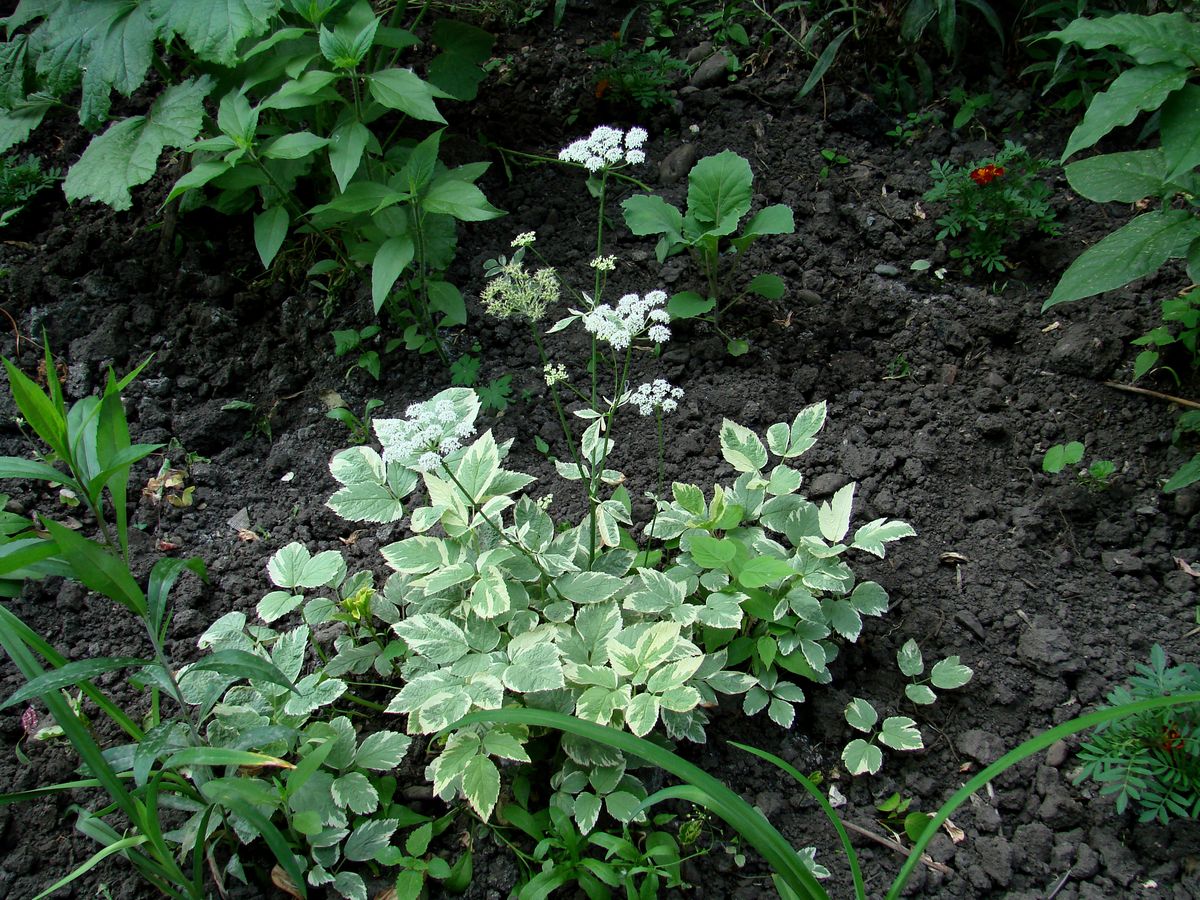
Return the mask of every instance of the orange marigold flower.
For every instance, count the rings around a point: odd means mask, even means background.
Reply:
[[[969,177],[978,185],[981,187],[988,184],[997,178],[1003,177],[1005,173],[1004,167],[999,167],[991,163],[989,163],[971,172]]]

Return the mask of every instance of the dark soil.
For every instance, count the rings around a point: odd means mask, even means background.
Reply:
[[[708,744],[685,752],[761,808],[797,847],[816,843],[842,897],[849,883],[831,832],[812,803],[765,764],[725,745],[737,738],[836,780],[847,820],[882,834],[874,806],[897,790],[930,811],[1002,750],[1095,706],[1159,642],[1174,659],[1193,656],[1198,594],[1182,563],[1200,561],[1200,491],[1164,495],[1159,486],[1187,457],[1170,442],[1176,407],[1105,385],[1130,379],[1130,340],[1155,326],[1158,300],[1183,286],[1176,269],[1099,299],[1039,312],[1066,263],[1131,213],[1078,200],[1052,170],[1062,238],[1029,237],[1012,251],[1019,268],[992,281],[910,272],[913,259],[949,262],[922,197],[931,158],[966,160],[994,151],[1006,136],[1056,159],[1072,122],[1039,113],[1023,85],[994,81],[995,115],[957,134],[938,126],[909,147],[884,136],[894,121],[870,99],[870,83],[835,85],[794,103],[806,70],[785,48],[747,62],[735,82],[681,87],[674,108],[642,116],[651,133],[646,180],[680,201],[679,158],[735,149],[753,162],[758,204],[785,202],[796,209],[797,235],[761,241],[750,264],[783,275],[790,289],[781,302],[738,310],[731,325],[752,344],[749,354],[733,359],[706,326],[680,325],[662,360],[644,360],[644,372],[684,387],[687,401],[668,423],[668,476],[701,484],[732,478],[718,451],[717,426],[724,415],[759,431],[821,398],[829,402],[829,425],[803,462],[810,498],[857,480],[856,522],[887,515],[912,522],[920,536],[895,544],[884,562],[855,568],[888,588],[894,608],[840,657],[833,687],[813,690],[790,733],[730,705],[715,716]],[[326,462],[348,439],[342,426],[324,417],[323,392],[337,390],[355,411],[376,396],[389,416],[449,384],[433,357],[390,356],[378,384],[334,355],[329,330],[371,322],[367,296],[346,297],[326,320],[321,292],[278,273],[262,272],[246,221],[199,214],[180,219],[177,250],[154,229],[167,180],[151,184],[128,215],[44,195],[2,236],[0,296],[22,335],[46,334],[65,364],[71,397],[99,389],[108,365],[123,373],[153,353],[153,361],[126,393],[134,440],[177,444],[209,460],[191,465],[195,504],[183,510],[142,498],[136,512],[136,571],[144,573],[161,553],[204,558],[211,581],[180,580],[172,633],[177,661],[190,658],[206,625],[230,609],[251,610],[267,588],[265,561],[290,540],[383,570],[378,547],[403,535],[397,527],[352,528],[323,507],[334,486]],[[929,850],[944,871],[918,867],[910,890],[931,897],[1191,897],[1200,894],[1200,833],[1194,823],[1146,826],[1073,778],[1073,741],[1011,770],[952,817],[963,838],[937,837]],[[455,153],[484,158],[466,139],[478,133],[515,150],[547,154],[600,122],[631,125],[630,111],[596,102],[583,49],[608,36],[616,16],[571,6],[566,31],[501,37],[504,72],[453,128],[463,137]],[[589,259],[593,205],[577,172],[550,167],[506,171],[496,163],[483,187],[509,217],[464,230],[453,277],[469,297],[479,293],[483,260],[504,250],[515,233],[536,228],[542,250],[576,275]],[[532,445],[537,434],[559,447],[532,345],[472,304],[470,326],[446,337],[456,354],[480,342],[486,380],[508,372],[521,399],[489,424],[515,442],[510,467],[540,476],[540,491],[557,488],[552,470]],[[28,898],[95,852],[73,829],[72,803],[98,804],[83,794],[0,808],[0,897]],[[135,622],[79,586],[54,579],[29,586],[10,608],[73,659],[142,647]],[[852,780],[838,769],[841,748],[850,736],[841,712],[853,695],[918,718],[928,749],[887,755],[882,775]],[[916,713],[904,702],[894,652],[914,636],[929,659],[957,653],[977,672],[969,686]],[[692,287],[693,272],[679,258],[657,267],[651,243],[616,230],[617,292]],[[696,897],[760,897],[771,891],[756,861],[739,870],[719,845],[688,865]],[[1118,466],[1112,488],[1095,493],[1040,470],[1048,446],[1075,438]],[[7,752],[0,761],[0,790],[25,789],[74,776],[70,748],[26,744],[29,766]],[[519,871],[481,832],[470,897],[505,897]],[[151,892],[120,862],[109,861],[71,888],[70,896],[149,897]],[[619,462],[638,495],[654,486],[653,434],[625,434]],[[881,894],[902,858],[857,838],[872,895]],[[15,455],[30,451],[7,399],[0,411],[0,451]],[[63,516],[52,494],[16,484],[7,488],[22,509]],[[0,349],[32,371],[36,342],[8,335]],[[18,744],[21,708],[0,715],[0,744]],[[43,146],[52,164],[70,165],[81,140]],[[260,539],[244,541],[228,522],[243,509]],[[851,159],[821,178],[825,147]],[[20,676],[0,665],[0,694],[16,689]],[[138,484],[157,472],[157,456],[135,470]],[[1196,384],[1148,386],[1195,397]],[[251,401],[257,413],[225,410],[230,400]]]

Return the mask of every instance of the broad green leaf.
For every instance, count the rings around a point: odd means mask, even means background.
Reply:
[[[471,611],[483,619],[493,619],[508,612],[511,607],[509,591],[503,574],[499,568],[490,565],[484,570],[479,579],[471,588],[468,601]]]
[[[491,431],[489,430],[471,444],[455,467],[458,484],[469,496],[471,503],[482,503],[495,474],[499,471],[499,451]]]
[[[726,345],[726,350],[729,355],[735,357],[739,357],[744,355],[748,352],[750,347],[749,342],[743,339],[735,338],[731,338]]]
[[[1162,109],[1160,131],[1167,172],[1166,181],[1173,181],[1187,174],[1200,165],[1200,109],[1200,85],[1187,84],[1168,98]]]
[[[667,304],[667,310],[673,320],[693,318],[707,314],[716,306],[716,300],[712,298],[706,298],[693,291],[683,291],[670,297]]]
[[[705,232],[717,235],[729,234],[735,231],[740,220],[749,210],[751,203],[751,190],[753,175],[748,160],[731,151],[727,150],[700,160],[692,169],[688,177],[688,213],[695,218]]]
[[[356,872],[346,871],[340,871],[333,877],[332,886],[334,890],[347,900],[368,900],[368,892],[363,876]]]
[[[343,853],[347,860],[362,862],[374,859],[376,855],[390,845],[391,839],[398,827],[398,819],[366,819],[357,825],[344,844]]]
[[[519,740],[513,734],[504,731],[492,730],[484,735],[482,746],[486,754],[516,761],[528,762],[531,760]]]
[[[260,601],[256,609],[257,616],[264,622],[269,624],[279,619],[298,608],[303,602],[305,598],[302,594],[295,594],[285,590],[278,590],[267,593]]]
[[[344,681],[334,678],[325,678],[322,672],[314,672],[297,683],[293,694],[289,695],[283,710],[289,715],[306,715],[322,707],[332,704],[345,692],[347,686]]]
[[[937,700],[936,695],[927,685],[921,684],[909,684],[905,686],[905,694],[908,699],[914,703],[920,705],[928,705],[932,704]]]
[[[488,220],[503,216],[504,212],[490,204],[480,189],[473,184],[466,182],[447,174],[435,180],[421,197],[420,204],[426,212],[442,213],[463,221],[475,222]]]
[[[235,49],[242,40],[263,34],[274,20],[279,10],[281,0],[189,0],[182,2],[175,0],[151,0],[149,6],[153,17],[160,22],[164,30],[181,36],[195,54],[208,61],[231,67],[239,60]]]
[[[393,629],[410,647],[414,652],[437,665],[445,666],[457,661],[470,650],[464,631],[452,621],[439,615],[420,613],[411,616],[393,625]]]
[[[747,284],[746,291],[771,300],[777,300],[783,297],[786,290],[786,285],[782,278],[776,275],[764,273],[756,276]]]
[[[41,123],[46,113],[57,104],[50,98],[41,99],[41,95],[32,95],[28,99],[10,108],[0,109],[0,153],[5,153],[14,146],[25,141],[28,137]]]
[[[1137,217],[1086,250],[1068,268],[1043,306],[1043,311],[1060,303],[1077,300],[1118,288],[1154,272],[1200,234],[1200,223],[1190,211],[1182,209],[1167,209],[1148,212]]]
[[[62,186],[69,201],[86,198],[105,203],[117,210],[128,210],[132,204],[130,188],[148,181],[157,171],[158,158],[165,146],[184,147],[193,141],[203,122],[203,100],[215,83],[206,75],[198,79],[190,79],[166,89],[154,103],[146,116],[135,116],[113,124],[101,135],[93,139],[78,161],[70,169]]]
[[[825,424],[827,406],[823,400],[800,411],[790,425],[780,423],[772,425],[767,431],[768,445],[772,453],[785,458],[793,458],[803,454],[815,444],[815,436]]]
[[[690,537],[688,544],[688,551],[697,564],[707,569],[720,569],[724,568],[733,561],[737,553],[737,543],[729,538],[719,539],[707,534],[698,534]]]
[[[341,125],[334,130],[329,139],[329,161],[340,191],[345,192],[360,166],[363,152],[370,142],[372,136],[370,130],[359,121],[350,121]]]
[[[961,664],[959,656],[954,655],[940,661],[933,666],[930,673],[931,682],[933,686],[943,690],[957,688],[966,684],[973,677],[973,670],[968,666]]]
[[[885,556],[885,544],[906,537],[915,536],[916,532],[911,526],[904,522],[880,518],[861,526],[856,530],[851,546],[881,558]]]
[[[260,154],[263,158],[290,160],[306,158],[329,144],[329,139],[320,137],[308,131],[302,131],[282,135],[272,140],[261,148]]]
[[[336,98],[336,92],[330,87],[338,78],[337,73],[321,70],[308,70],[299,77],[286,82],[276,91],[259,104],[257,109],[297,109],[315,105]],[[222,125],[222,131],[229,133]]]
[[[325,586],[336,580],[340,581],[345,572],[345,562],[338,551],[322,551],[313,557],[301,542],[292,542],[275,553],[268,564],[268,574],[274,584],[282,588],[316,588]]]
[[[574,817],[578,826],[580,833],[586,835],[594,828],[599,816],[602,805],[600,798],[589,791],[583,791],[575,798],[574,807]]]
[[[555,589],[562,597],[576,603],[585,604],[596,603],[615,597],[625,586],[626,582],[618,577],[598,572],[577,572],[559,576],[554,582]]]
[[[1152,149],[1105,154],[1086,158],[1066,165],[1064,171],[1071,188],[1083,197],[1096,202],[1114,201],[1130,203],[1161,194],[1168,182],[1166,160],[1160,147]]]
[[[757,557],[749,561],[737,574],[737,581],[746,588],[759,588],[775,581],[789,577],[797,573],[787,561],[773,557]]]
[[[190,190],[199,189],[214,179],[228,172],[233,167],[230,163],[223,161],[210,161],[196,164],[189,172],[177,180],[167,198],[167,203]]]
[[[1162,106],[1170,94],[1187,84],[1189,71],[1173,63],[1160,63],[1155,65],[1139,66],[1123,71],[1106,90],[1095,95],[1088,106],[1083,120],[1072,132],[1061,158],[1065,161],[1077,151],[1090,147],[1115,128],[1130,124],[1140,112],[1157,109]]]
[[[820,530],[825,539],[831,542],[838,542],[843,539],[848,531],[852,509],[855,483],[851,482],[837,491],[831,501],[821,503],[818,509],[818,518]]]
[[[793,210],[785,204],[776,204],[762,209],[750,219],[742,232],[742,238],[761,235],[793,234],[795,230],[795,224]]]
[[[791,703],[777,697],[772,697],[768,707],[768,715],[771,720],[781,727],[786,729],[792,726],[795,716],[795,710]]]
[[[354,757],[354,765],[361,768],[379,771],[388,771],[400,765],[413,740],[408,736],[397,732],[381,731],[372,734],[363,739]]]
[[[474,756],[467,764],[462,776],[462,789],[467,800],[483,821],[488,820],[499,796],[500,782],[499,773],[494,763],[485,756]]]
[[[626,225],[633,234],[641,236],[661,234],[671,243],[682,243],[684,239],[682,234],[683,217],[679,210],[656,195],[648,194],[638,194],[623,200],[622,205]]]
[[[1200,454],[1197,454],[1172,475],[1163,486],[1164,492],[1170,493],[1188,486],[1200,480]]]
[[[505,687],[517,693],[528,693],[553,690],[563,687],[565,683],[563,668],[559,658],[559,649],[547,639],[521,647],[513,647],[522,639],[518,638],[508,645],[512,663],[502,672],[501,679]]]
[[[860,698],[853,698],[845,711],[845,716],[847,723],[857,730],[864,732],[870,732],[878,721],[879,717],[873,706],[868,702]]]
[[[387,565],[401,574],[424,575],[447,563],[446,546],[441,539],[420,535],[387,545],[380,550]]]
[[[910,677],[919,676],[924,670],[923,656],[916,641],[910,638],[897,652],[897,662],[900,672],[904,675]]]
[[[852,603],[846,600],[823,600],[821,604],[822,610],[832,628],[840,635],[850,641],[856,641],[862,632],[862,619]]]
[[[375,313],[378,314],[397,280],[415,256],[415,246],[411,237],[406,234],[389,238],[379,245],[371,263],[371,278],[372,302]]]
[[[882,765],[883,758],[880,748],[862,739],[854,739],[845,746],[842,756],[842,761],[851,775],[874,774],[878,772]]]
[[[331,790],[334,802],[356,814],[364,815],[375,811],[379,805],[379,795],[366,776],[360,772],[349,772],[334,779]]]
[[[423,80],[409,69],[392,68],[368,76],[369,89],[373,98],[386,107],[401,111],[416,119],[446,124],[446,121],[437,109],[433,98],[444,96],[443,92]]]
[[[1060,31],[1052,32],[1047,36],[1091,50],[1113,46],[1129,54],[1143,65],[1173,60],[1185,65],[1194,60],[1195,48],[1200,41],[1200,30],[1184,13],[1162,13],[1148,16],[1135,14],[1119,14],[1109,17],[1077,18]]]
[[[625,712],[626,725],[632,733],[639,737],[643,737],[651,731],[658,720],[659,708],[659,698],[653,694],[643,693],[632,698]]]
[[[403,504],[384,484],[365,481],[346,485],[331,495],[326,505],[340,517],[349,521],[387,523],[398,521],[404,514]]]
[[[286,238],[290,222],[289,214],[283,205],[268,208],[254,217],[253,231],[256,249],[264,268],[268,268],[281,247]]]
[[[923,747],[923,740],[914,720],[905,716],[897,716],[884,719],[879,734],[879,740],[886,745],[896,750],[915,750]]]
[[[385,468],[379,453],[370,447],[352,447],[335,454],[330,463],[330,472],[339,483],[347,485],[362,482],[383,482],[385,478]]]
[[[705,515],[707,508],[702,490],[694,485],[674,481],[672,485],[672,493],[677,503],[692,515],[700,517]]]
[[[720,441],[723,458],[739,472],[756,472],[762,469],[767,463],[768,458],[766,449],[753,431],[728,419],[724,419],[720,429]]]

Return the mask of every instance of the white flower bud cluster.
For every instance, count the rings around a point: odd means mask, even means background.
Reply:
[[[559,383],[567,380],[568,374],[564,364],[548,363],[543,367],[543,374],[546,385],[552,387]]]
[[[616,264],[616,256],[610,255],[608,256],[599,256],[590,261],[589,266],[601,272],[610,272],[615,270]]]
[[[474,423],[461,420],[450,399],[435,399],[408,406],[405,419],[375,419],[373,424],[377,436],[383,448],[383,459],[386,464],[394,461],[417,471],[426,472],[436,469],[445,457],[461,448],[463,441],[475,433]]]
[[[576,140],[560,151],[558,159],[583,165],[589,172],[596,173],[603,169],[626,165],[635,165],[645,162],[645,152],[641,149],[648,137],[646,130],[637,126],[626,132],[610,126],[597,126],[589,137]]]
[[[558,301],[561,292],[555,270],[545,267],[532,273],[526,271],[519,259],[507,263],[494,273],[479,296],[488,313],[499,318],[522,318],[532,322],[540,320],[545,314],[547,308]]]
[[[629,395],[629,402],[636,406],[640,415],[644,417],[654,416],[656,410],[660,410],[664,414],[672,413],[677,409],[679,400],[685,395],[682,389],[671,385],[664,379],[657,379],[650,383],[643,383]]]
[[[512,241],[510,245],[514,248],[522,248],[530,246],[536,241],[536,232],[531,231],[518,234]]]
[[[643,298],[636,294],[628,294],[620,298],[615,308],[609,304],[601,304],[582,316],[582,323],[585,329],[598,339],[610,343],[616,350],[627,349],[633,341],[644,334],[653,342],[660,344],[670,339],[670,329],[664,324],[670,321],[670,315],[664,307],[668,297],[664,291],[657,290],[647,293]]]

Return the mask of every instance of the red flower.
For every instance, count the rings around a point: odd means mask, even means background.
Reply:
[[[1165,729],[1162,740],[1162,746],[1165,751],[1172,752],[1183,749],[1185,745],[1180,731],[1177,726],[1172,725]]]
[[[996,179],[1004,176],[1005,172],[1004,167],[999,167],[991,163],[989,163],[971,172],[969,177],[979,186],[984,186]]]

